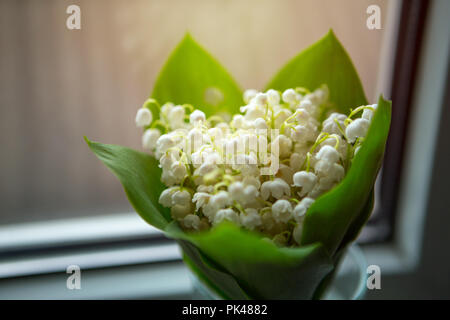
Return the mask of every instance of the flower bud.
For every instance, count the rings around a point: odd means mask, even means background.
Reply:
[[[375,110],[376,110],[378,106],[377,104],[374,104],[369,107],[371,107],[374,109],[372,110],[368,108],[364,109],[364,110],[361,117],[366,120],[371,121]]]
[[[144,149],[153,150],[157,147],[156,146],[158,140],[160,136],[161,135],[159,130],[157,129],[149,129],[145,131],[142,137],[142,145]]]
[[[186,167],[183,163],[179,161],[176,161],[172,164],[171,168],[171,172],[173,176],[176,180],[181,182],[181,181],[185,176],[187,172]]]
[[[198,122],[204,122],[206,119],[205,113],[199,110],[194,110],[190,115],[190,123],[193,125],[197,123]]]
[[[211,196],[211,195],[205,192],[198,192],[196,193],[195,193],[192,199],[192,202],[196,204],[196,209],[197,211],[201,208],[205,206],[209,200]],[[199,189],[198,187],[197,189]]]
[[[217,209],[220,209],[225,207],[226,206],[231,204],[231,199],[228,192],[224,191],[219,191],[218,193],[214,195],[210,198],[209,203]]]
[[[255,104],[256,105],[261,107],[266,105],[268,102],[268,98],[267,94],[263,93],[258,93],[252,100]]]
[[[172,196],[172,201],[174,205],[178,205],[189,206],[191,202],[191,196],[189,192],[185,190],[177,190],[179,191],[175,191]]]
[[[282,97],[283,101],[289,104],[292,104],[296,102],[297,95],[294,89],[288,89],[283,92]]]
[[[334,148],[328,145],[324,145],[319,151],[316,156],[317,159],[322,160],[328,161],[332,163],[336,163],[339,160],[340,156],[338,151]]]
[[[257,118],[254,122],[253,124],[255,128],[255,129],[259,129],[263,130],[268,129],[268,126],[266,122],[263,118]]]
[[[344,122],[347,118],[347,116],[343,114],[337,113],[332,113],[327,119],[323,121],[323,124],[322,131],[327,133],[340,135],[342,134],[340,130],[339,126],[343,129],[345,127]],[[336,122],[340,123],[338,125]]]
[[[238,214],[233,210],[229,208],[227,209],[222,209],[218,211],[217,212],[214,218],[213,225],[217,225],[226,220],[230,221],[236,224],[236,225],[240,225],[240,219]]]
[[[367,133],[370,123],[368,120],[362,118],[358,118],[350,123],[345,130],[346,136],[349,142],[352,143],[359,137],[364,137]]]
[[[296,205],[293,211],[293,216],[296,221],[300,223],[302,223],[305,215],[310,206],[314,203],[314,199],[307,197],[305,197]]]
[[[317,176],[313,173],[312,172],[300,171],[301,172],[296,172],[293,177],[294,186],[303,188],[300,194],[302,196],[310,192],[313,188],[317,181]]]
[[[192,207],[189,203],[189,205],[174,205],[171,209],[171,213],[172,217],[178,220],[182,219],[189,214],[191,214],[193,210],[192,211]]]
[[[183,224],[185,228],[190,229],[199,230],[200,224],[200,218],[196,215],[193,214],[189,214],[185,216],[183,220]]]
[[[159,203],[165,207],[172,207],[173,205],[172,196],[175,191],[178,190],[178,187],[174,187],[166,189],[161,193],[161,194],[159,198]]]
[[[239,219],[240,217],[240,221],[241,225],[250,230],[254,230],[255,228],[260,226],[262,224],[262,220],[261,217],[256,209],[252,208],[245,209],[245,213],[241,213]]]
[[[276,222],[286,223],[287,222],[291,219],[292,215],[292,207],[289,201],[287,200],[277,200],[272,206],[272,216]]]
[[[266,200],[272,195],[274,198],[279,199],[286,195],[290,196],[290,188],[288,184],[283,180],[279,178],[277,178],[272,181],[268,181],[264,182],[261,186],[261,196],[262,196],[264,200]]]
[[[266,92],[267,96],[268,103],[273,106],[278,105],[280,101],[280,94],[275,90],[271,89]]]
[[[152,118],[152,114],[150,110],[146,108],[140,108],[137,112],[135,121],[137,127],[142,127],[150,125],[153,119]]]
[[[243,99],[246,104],[250,103],[251,100],[255,97],[258,92],[257,90],[253,89],[248,89],[247,91],[246,89],[243,95]]]

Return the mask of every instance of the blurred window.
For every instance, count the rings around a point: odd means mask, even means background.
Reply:
[[[348,51],[361,77],[369,102],[376,102],[378,93],[382,91],[388,94],[392,76],[393,49],[388,40],[396,41],[398,1],[376,0],[306,0],[210,1],[196,0],[150,1],[144,0],[122,1],[117,0],[77,1],[81,9],[81,30],[66,29],[66,8],[73,2],[57,0],[35,1],[29,0],[15,1],[1,0],[0,6],[0,143],[2,150],[0,161],[0,225],[122,213],[132,211],[119,182],[90,152],[83,140],[84,135],[94,140],[140,149],[140,131],[133,126],[135,111],[149,95],[156,77],[168,55],[187,30],[227,68],[243,88],[262,88],[274,73],[298,52],[319,39],[332,27]],[[369,5],[377,5],[381,10],[381,29],[370,30],[367,26]]]

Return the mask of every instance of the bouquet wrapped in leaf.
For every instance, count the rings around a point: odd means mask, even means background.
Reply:
[[[373,209],[374,183],[381,165],[390,124],[391,103],[380,97],[377,104],[368,104],[359,79],[350,59],[331,30],[325,37],[293,58],[270,82],[264,91],[247,90],[243,93],[222,66],[187,35],[170,56],[157,80],[152,94],[136,114],[136,124],[144,129],[142,141],[146,154],[123,147],[87,141],[91,149],[120,180],[133,207],[144,220],[178,242],[182,250],[185,264],[216,294],[225,299],[319,299],[332,278],[338,262],[348,246],[358,235]]]

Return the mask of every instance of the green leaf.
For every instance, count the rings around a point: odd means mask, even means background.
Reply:
[[[164,229],[171,220],[170,211],[160,205],[158,201],[160,193],[166,188],[160,181],[161,170],[158,166],[158,162],[150,155],[120,146],[103,144],[91,141],[85,137],[86,142],[94,153],[117,177],[121,181],[130,202],[136,211],[145,221],[159,229]]]
[[[331,30],[326,36],[296,56],[281,69],[265,88],[267,89],[271,88],[279,90],[284,90],[289,88],[304,87],[313,90],[319,87],[323,84],[327,85],[330,91],[330,101],[335,104],[335,109],[342,113],[348,113],[350,108],[354,108],[358,106],[367,104],[367,100],[365,96],[361,82],[355,69],[348,55]]]
[[[238,86],[225,69],[188,34],[184,38],[171,55],[162,70],[157,80],[151,97],[157,99],[161,104],[170,101],[176,104],[183,104],[188,103],[202,110],[209,116],[220,111],[226,111],[232,114],[240,111],[238,107],[243,106],[242,93]]]
[[[383,158],[385,146],[389,131],[391,112],[391,102],[387,101],[380,97],[377,109],[374,114],[368,133],[360,149],[354,158],[350,168],[342,182],[337,186],[317,199],[309,209],[305,218],[302,236],[302,243],[306,245],[318,242],[323,244],[331,255],[338,249],[347,233],[350,239],[357,234],[370,213],[371,205],[372,190]]]
[[[251,299],[242,289],[232,275],[216,266],[214,262],[209,259],[195,246],[188,241],[177,240],[184,253],[183,259],[200,280],[212,291],[224,299],[246,300]]]
[[[357,216],[351,224],[348,229],[346,233],[344,238],[339,246],[342,248],[346,246],[352,242],[356,240],[362,229],[368,220],[373,210],[374,204],[374,191],[372,190],[365,205],[362,210]]]
[[[254,299],[311,299],[320,283],[333,269],[333,263],[321,244],[317,243],[299,248],[278,248],[272,243],[262,240],[260,236],[252,232],[245,231],[230,223],[224,223],[207,232],[195,234],[185,234],[170,228],[165,230],[171,236],[183,239],[193,244],[207,257],[221,268],[225,272],[233,276],[240,288],[244,289],[247,295]],[[223,290],[224,284],[220,282],[214,282]]]

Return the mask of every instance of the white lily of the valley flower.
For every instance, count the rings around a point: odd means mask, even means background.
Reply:
[[[272,206],[272,215],[275,221],[278,222],[284,223],[289,221],[292,217],[292,207],[289,201],[285,200],[281,199],[283,200],[277,200]]]
[[[278,105],[280,102],[280,95],[278,91],[271,89],[266,92],[267,96],[268,103],[273,106]]]
[[[268,95],[264,93],[257,93],[255,97],[252,99],[251,103],[253,103],[257,106],[262,107],[266,106],[266,105],[268,102]]]
[[[289,156],[291,152],[292,144],[292,140],[286,136],[281,134],[279,134],[271,144],[272,151],[273,149],[274,151],[275,146],[273,145],[278,144],[278,149],[280,158],[285,158]]]
[[[261,118],[265,116],[266,113],[265,108],[264,106],[261,106],[254,103],[251,103],[245,107],[245,115],[244,117],[246,121],[253,121],[257,119],[257,118]]]
[[[140,108],[137,112],[135,121],[137,127],[143,127],[151,124],[152,120],[152,114],[150,110],[146,108]]]
[[[197,211],[201,208],[205,206],[209,200],[211,196],[209,193],[203,192],[198,192],[196,193],[195,193],[192,199],[192,202],[196,204],[196,209]]]
[[[302,125],[298,125],[291,129],[291,139],[295,142],[303,144],[309,141],[310,141],[309,131],[308,128]]]
[[[344,160],[347,158],[348,146],[348,144],[346,140],[340,135],[335,134],[331,134],[325,141],[320,144],[321,148],[322,147],[326,145],[333,147],[334,149],[336,145],[336,139],[338,139],[339,143],[337,150],[339,154],[341,159]]]
[[[302,196],[310,192],[313,188],[317,181],[317,177],[314,173],[310,172],[303,171],[299,171],[294,174],[293,178],[294,186],[303,188],[301,189],[300,195]]]
[[[217,212],[214,218],[213,225],[217,225],[226,220],[230,221],[236,224],[236,225],[240,225],[240,218],[238,214],[232,209],[230,208],[226,208],[228,209],[222,209],[218,211]]]
[[[266,200],[272,195],[275,199],[280,199],[285,195],[290,196],[291,193],[289,185],[283,180],[279,178],[277,178],[272,181],[268,181],[264,182],[261,186],[261,195],[265,201]]]
[[[253,230],[258,227],[262,225],[262,221],[261,217],[256,209],[252,208],[248,208],[245,212],[240,214],[240,221],[241,225],[250,230]]]
[[[193,212],[192,207],[191,205],[175,205],[171,207],[171,213],[172,217],[178,220],[182,219]]]
[[[292,113],[290,110],[286,109],[282,109],[277,112],[275,112],[275,128],[280,128],[284,123],[292,114]]]
[[[262,118],[257,118],[253,123],[254,128],[257,129],[261,129],[263,130],[268,129],[268,126],[266,121]]]
[[[296,205],[293,211],[293,216],[296,221],[300,223],[302,223],[305,215],[310,206],[314,203],[314,199],[307,197],[305,197]]]
[[[168,102],[161,106],[161,110],[160,112],[163,117],[164,118],[168,119],[171,110],[174,106],[174,104],[170,102]]]
[[[303,224],[299,223],[294,228],[292,236],[293,236],[295,242],[299,245],[301,244],[301,239],[303,228]]]
[[[190,123],[193,125],[199,122],[204,122],[206,119],[205,113],[199,110],[194,110],[190,115]]]
[[[174,106],[171,110],[170,109],[168,121],[169,120],[170,127],[174,129],[181,128],[183,127],[185,114],[185,109],[181,106]]]
[[[251,185],[245,185],[244,183],[240,182],[234,182],[228,187],[228,191],[232,199],[244,205],[246,205],[254,201],[258,195],[259,194],[258,190],[255,186]]]
[[[362,114],[361,118],[365,119],[369,121],[371,121],[375,110],[376,110],[378,106],[377,104],[372,104],[374,105],[369,106],[374,109],[372,110],[368,108],[366,110],[365,108]]]
[[[231,204],[231,199],[228,192],[222,190],[217,193],[210,198],[209,203],[210,204],[215,208],[217,209],[221,209],[225,207],[226,206]]]
[[[172,188],[165,189],[161,194],[159,198],[159,203],[165,207],[171,207],[173,206],[173,202],[172,197],[174,193],[178,190],[179,190],[179,187],[170,187]]]
[[[177,182],[176,180],[169,171],[163,170],[161,177],[161,181],[167,186],[172,186],[176,184]]]
[[[240,129],[248,127],[246,122],[247,122],[244,117],[245,116],[238,114],[240,115],[235,115],[232,120],[231,125],[233,128]]]
[[[306,157],[304,154],[302,154],[294,152],[294,153],[291,154],[289,163],[291,168],[296,172],[300,170],[303,164]]]
[[[288,89],[283,92],[282,97],[283,101],[289,104],[293,104],[297,102],[297,94],[294,89]]]
[[[345,133],[347,138],[350,143],[352,143],[359,137],[365,137],[367,133],[370,123],[368,120],[362,118],[358,118],[351,122],[346,128]]]
[[[174,178],[178,181],[181,182],[186,175],[187,171],[185,164],[179,161],[176,161],[172,164],[171,169],[171,173]]]
[[[183,222],[184,226],[189,229],[199,230],[200,224],[200,219],[197,215],[191,214],[189,214],[184,217]]]
[[[191,195],[188,191],[184,190],[177,190],[179,191],[175,191],[172,196],[172,201],[173,205],[178,205],[189,206],[191,202]]]
[[[346,120],[347,116],[343,114],[337,113],[332,113],[327,119],[323,121],[323,124],[322,131],[327,133],[341,135],[342,133],[340,129],[341,127],[343,131],[345,126],[344,123],[345,119]]]
[[[304,98],[306,99],[303,99],[300,103],[299,107],[304,109],[310,113],[310,109],[313,105],[311,101],[311,100]]]
[[[160,131],[157,129],[149,129],[145,131],[142,137],[142,145],[144,149],[150,150],[154,150],[156,147],[157,142],[159,138],[161,135]]]
[[[324,160],[333,163],[337,162],[339,160],[340,156],[339,152],[334,148],[328,145],[324,145],[319,151],[316,156],[317,159],[322,160]]]
[[[245,176],[242,181],[244,184],[245,185],[250,186],[250,185],[255,187],[256,190],[259,190],[261,183],[259,179],[255,177],[251,176]]]
[[[326,160],[319,160],[314,163],[314,169],[316,174],[320,176],[326,176],[332,169],[332,167],[334,163],[331,162]]]
[[[172,134],[164,134],[158,138],[156,145],[157,151],[157,152],[161,154],[163,154],[170,148],[174,147],[175,145],[175,141],[172,136]]]
[[[243,99],[246,104],[250,103],[251,100],[255,97],[258,92],[257,90],[253,89],[248,89],[247,91],[246,89],[243,95]]]

